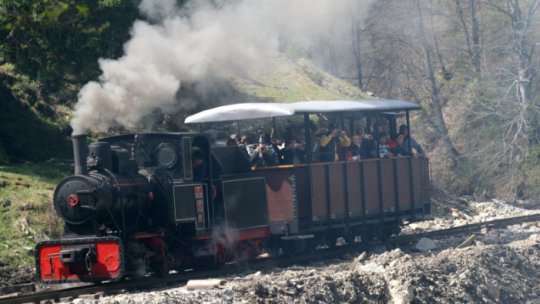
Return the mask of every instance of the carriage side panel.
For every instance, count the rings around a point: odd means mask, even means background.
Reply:
[[[366,215],[375,215],[379,213],[379,202],[380,198],[379,195],[378,182],[379,176],[378,178],[377,161],[364,161],[364,170],[366,179],[364,181],[364,188],[366,192]]]
[[[322,165],[311,165],[311,189],[312,209],[312,213],[313,223],[316,224],[323,222],[328,218],[327,213],[327,193],[325,171],[325,167]]]
[[[395,177],[393,163],[393,159],[382,159],[378,161],[382,162],[381,163],[382,186],[383,200],[383,210],[386,212],[395,211],[396,196],[395,189]]]
[[[411,203],[411,195],[410,188],[411,184],[409,171],[408,158],[396,158],[397,173],[398,187],[398,194],[400,206],[400,211],[409,210]]]
[[[269,210],[269,221],[278,221],[293,220],[293,210],[292,206],[293,202],[293,189],[289,171],[276,171],[265,173],[266,187]]]
[[[327,165],[329,170],[328,175],[328,179],[326,183],[329,187],[330,195],[330,215],[331,219],[343,219],[346,213],[345,204],[345,192],[344,169],[342,163],[331,163]]]
[[[360,168],[360,162],[347,162],[347,174],[348,178],[346,182],[347,182],[347,186],[349,201],[349,216],[351,217],[362,216],[362,202],[361,183],[364,183],[361,179]]]

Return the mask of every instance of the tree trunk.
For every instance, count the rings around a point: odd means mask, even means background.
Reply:
[[[481,56],[480,41],[479,26],[477,16],[476,0],[469,0],[469,7],[471,15],[471,30],[469,33],[469,28],[467,24],[461,3],[461,0],[455,0],[456,10],[457,15],[460,21],[465,36],[465,40],[467,48],[467,52],[471,60],[473,66],[475,70],[475,74],[476,78],[481,79],[481,69],[480,60]],[[472,46],[471,43],[471,34],[472,36]]]
[[[476,75],[478,79],[481,79],[481,52],[482,52],[480,44],[480,29],[478,21],[477,12],[477,5],[476,0],[469,0],[469,3],[471,15],[471,29],[473,41],[473,52],[472,61],[475,68]]]
[[[361,41],[360,43],[361,36],[361,32],[358,23],[353,21],[352,30],[352,40],[353,52],[356,66],[358,82],[358,86],[362,91],[366,90],[364,89],[363,78],[362,68],[361,55]]]
[[[534,22],[533,18],[540,4],[540,0],[527,1],[523,11],[519,0],[506,0],[502,6],[499,1],[488,0],[488,3],[495,9],[508,17],[511,22],[511,37],[512,49],[515,56],[513,74],[514,80],[511,86],[515,86],[515,111],[511,126],[504,139],[506,146],[506,155],[510,158],[519,157],[527,153],[530,141],[528,132],[529,120],[528,116],[532,97],[532,85],[535,79],[537,72],[537,68],[532,64],[532,60],[535,49],[535,42],[529,41],[529,33],[531,26]]]
[[[459,154],[457,150],[454,146],[448,134],[448,130],[444,120],[443,111],[436,81],[434,74],[432,61],[429,49],[429,46],[426,34],[424,28],[423,15],[419,0],[415,0],[416,7],[418,15],[418,22],[417,27],[421,50],[423,57],[425,75],[429,83],[430,89],[430,106],[433,117],[433,121],[436,128],[437,133],[449,155],[449,156],[453,158],[454,163]]]

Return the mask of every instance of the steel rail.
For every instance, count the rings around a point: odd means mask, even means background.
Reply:
[[[256,270],[268,269],[274,267],[284,267],[292,264],[305,263],[316,260],[322,260],[336,257],[365,250],[371,246],[379,244],[401,244],[409,242],[425,237],[435,237],[456,235],[479,230],[483,228],[498,228],[521,223],[536,221],[540,221],[540,214],[522,216],[499,219],[436,230],[396,236],[370,243],[359,242],[322,250],[315,250],[310,253],[296,256],[284,256],[273,258],[269,258],[242,263],[228,264],[217,270],[195,271],[168,275],[164,277],[153,277],[135,280],[126,280],[95,285],[68,288],[64,289],[42,291],[29,294],[0,298],[0,304],[9,303],[15,304],[22,303],[38,303],[44,300],[57,300],[99,293],[112,293],[124,290],[131,290],[139,288],[145,289],[173,284],[185,283],[189,280],[236,274],[243,269]]]
[[[490,228],[505,227],[510,225],[528,222],[540,221],[540,213],[536,214],[514,217],[504,218],[481,222],[463,225],[455,227],[429,231],[419,233],[409,234],[405,234],[390,238],[390,242],[401,243],[406,242],[418,239],[424,237],[446,236],[460,234],[477,230],[484,228]]]

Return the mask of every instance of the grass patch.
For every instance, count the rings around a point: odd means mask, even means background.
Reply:
[[[38,164],[27,164],[12,166],[0,166],[0,265],[8,265],[17,267],[24,266],[32,266],[34,262],[34,249],[37,242],[60,236],[63,228],[63,223],[56,215],[52,206],[52,199],[54,190],[59,181],[71,173],[71,165],[60,163],[40,163]]]
[[[329,74],[318,68],[314,64],[303,58],[293,61],[286,57],[282,56],[277,56],[269,67],[256,69],[250,73],[248,77],[243,78],[238,76],[232,77],[232,81],[238,90],[252,96],[257,96],[265,100],[270,100],[278,102],[289,102],[320,99],[325,100],[352,99],[372,98],[354,86]]]

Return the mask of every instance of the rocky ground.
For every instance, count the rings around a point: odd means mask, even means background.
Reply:
[[[21,284],[33,282],[35,275],[35,271],[28,267],[24,267],[18,268],[10,266],[5,265],[0,267],[0,288],[3,287]]]
[[[146,291],[105,297],[98,299],[74,299],[74,303],[277,303],[338,303],[342,302],[369,303],[540,303],[540,223],[527,223],[500,229],[485,229],[475,234],[433,239],[422,239],[417,242],[393,250],[377,247],[356,256],[346,256],[334,261],[316,262],[308,266],[299,266],[262,272],[246,273],[233,277],[220,278],[224,283],[212,289],[189,290],[184,286],[163,290]],[[465,198],[456,200],[448,198],[434,201],[433,218],[426,221],[409,224],[402,233],[413,233],[418,231],[448,227],[498,218],[537,213],[540,208],[529,202],[507,202],[495,201],[480,203],[470,202]]]

